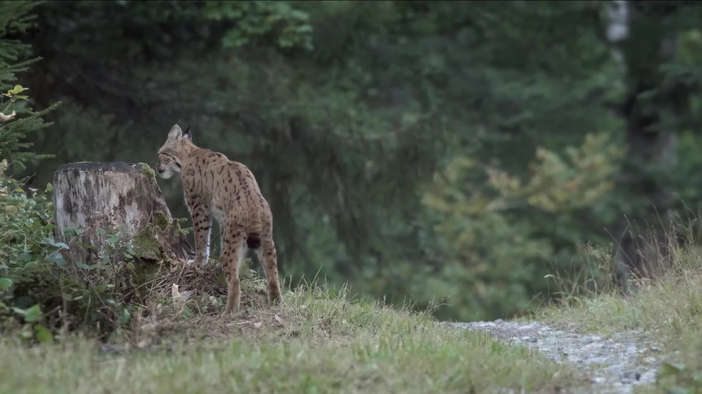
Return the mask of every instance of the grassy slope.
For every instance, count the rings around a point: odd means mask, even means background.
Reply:
[[[71,336],[57,344],[30,347],[7,336],[0,339],[0,393],[47,392],[285,392],[487,392],[502,389],[549,392],[577,386],[586,389],[589,383],[570,367],[553,363],[532,352],[498,343],[485,335],[447,327],[431,319],[428,314],[419,314],[367,302],[348,299],[344,290],[337,291],[318,286],[300,287],[288,293],[282,305],[271,307],[260,304],[260,293],[265,285],[252,278],[244,283],[244,295],[258,293],[259,298],[250,298],[244,313],[234,318],[221,318],[212,312],[221,310],[221,305],[207,305],[193,301],[180,311],[167,297],[159,296],[163,311],[135,321],[131,329],[115,336],[112,345],[121,351],[106,351],[98,341]],[[606,334],[629,329],[641,329],[661,342],[672,365],[663,368],[656,387],[641,389],[659,391],[682,387],[684,392],[702,392],[702,282],[702,250],[692,247],[676,250],[673,268],[663,278],[645,283],[632,295],[624,297],[614,291],[603,291],[583,297],[569,297],[569,304],[540,310],[531,318],[556,323],[572,323],[586,331]]]
[[[702,337],[700,333],[702,329],[702,250],[694,246],[675,249],[673,257],[673,267],[662,278],[642,283],[640,288],[626,298],[615,291],[606,291],[590,297],[579,298],[569,305],[549,308],[540,311],[532,318],[559,323],[572,323],[586,331],[605,334],[632,329],[640,329],[663,345],[665,358],[671,363],[661,369],[656,387],[648,389],[669,391],[681,388],[683,392],[702,392]]]
[[[582,381],[571,368],[558,365],[524,349],[506,346],[495,342],[486,336],[440,325],[425,314],[417,314],[360,301],[349,301],[344,294],[315,288],[298,288],[289,293],[282,306],[256,309],[234,319],[224,320],[214,316],[180,316],[188,322],[177,330],[151,330],[158,333],[157,341],[141,350],[135,346],[130,350],[114,353],[101,351],[98,343],[89,339],[69,338],[59,344],[28,347],[7,338],[0,340],[0,393],[43,392],[70,393],[121,392],[308,392],[480,392],[501,388],[550,392]]]

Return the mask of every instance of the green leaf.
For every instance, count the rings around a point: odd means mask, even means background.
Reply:
[[[77,267],[82,269],[89,270],[93,269],[94,267],[88,265],[81,261],[76,262],[76,264]]]
[[[53,342],[53,336],[51,332],[44,326],[40,324],[36,324],[35,326],[34,324],[34,330],[36,339],[41,343],[49,343]]]
[[[40,320],[42,316],[42,313],[39,305],[37,304],[27,309],[23,309],[14,307],[11,309],[16,313],[22,316],[26,322],[35,322]]]
[[[44,240],[43,243],[57,248],[66,250],[70,248],[69,247],[66,243],[57,241],[52,238],[49,237]]]
[[[8,290],[8,289],[12,286],[13,282],[10,278],[0,278],[0,291]]]
[[[65,261],[63,255],[58,251],[53,251],[53,252],[46,256],[45,260],[48,262],[55,264],[59,266],[63,266],[65,265]]]
[[[120,321],[121,325],[125,325],[130,321],[131,317],[131,315],[128,309],[127,308],[123,308],[121,312]]]
[[[25,88],[22,85],[16,84],[13,89],[8,92],[10,92],[14,94],[18,94],[29,89]]]
[[[685,365],[681,364],[673,363],[666,363],[668,362],[661,364],[661,373],[660,371],[661,376],[667,376],[676,375],[684,371],[685,369]]]
[[[13,89],[8,90],[7,92],[3,94],[4,96],[12,98],[17,97],[18,94],[23,92],[24,91],[29,90],[20,85],[15,85]],[[19,98],[24,97],[28,97],[26,96],[22,96]]]
[[[678,386],[670,388],[667,391],[667,393],[672,394],[688,394],[691,392],[689,388],[683,387],[676,387]]]
[[[37,304],[27,309],[24,317],[26,322],[34,322],[39,321],[42,317],[42,313],[39,305]]]
[[[22,338],[27,339],[31,339],[33,336],[33,334],[31,329],[32,328],[27,325],[25,325],[20,334]]]

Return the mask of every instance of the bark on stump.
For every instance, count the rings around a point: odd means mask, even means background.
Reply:
[[[70,245],[67,258],[73,262],[93,263],[103,256],[110,238],[118,235],[120,239],[129,239],[138,257],[149,259],[175,258],[186,259],[190,254],[190,248],[178,225],[173,219],[155,179],[153,170],[144,163],[135,164],[122,162],[101,163],[81,162],[62,165],[55,172],[53,182],[56,219],[56,235],[58,239]],[[77,230],[75,234],[70,229]]]

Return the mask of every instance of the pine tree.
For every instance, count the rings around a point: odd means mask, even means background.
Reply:
[[[30,98],[27,94],[27,89],[19,83],[19,74],[27,70],[28,66],[40,60],[38,57],[31,57],[31,46],[21,41],[17,38],[34,26],[34,16],[29,14],[36,4],[32,2],[14,2],[9,1],[0,3],[0,155],[0,159],[8,161],[11,169],[20,170],[24,169],[28,163],[33,163],[50,156],[29,151],[33,144],[26,140],[27,135],[50,125],[42,118],[46,113],[52,110],[55,106],[37,112],[33,110]]]

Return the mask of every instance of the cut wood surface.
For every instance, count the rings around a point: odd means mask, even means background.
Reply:
[[[80,162],[62,165],[55,172],[53,181],[56,218],[56,235],[59,240],[69,243],[71,247],[69,254],[70,260],[91,263],[101,257],[105,249],[107,238],[116,234],[124,238],[138,241],[135,248],[140,257],[155,259],[166,257],[188,258],[190,248],[172,217],[150,167],[143,163],[109,162],[110,163]]]

